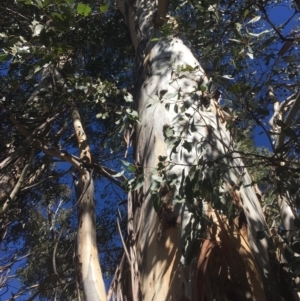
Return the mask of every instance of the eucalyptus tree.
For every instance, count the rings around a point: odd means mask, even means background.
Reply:
[[[2,122],[8,135],[2,136],[1,157],[3,165],[1,183],[7,184],[1,197],[1,205],[7,213],[1,215],[6,248],[18,234],[24,235],[24,250],[34,252],[26,261],[28,267],[19,273],[24,287],[12,299],[30,291],[30,298],[61,299],[81,298],[83,288],[86,300],[105,299],[103,285],[100,296],[97,292],[99,280],[111,275],[100,271],[95,240],[112,236],[104,226],[116,217],[118,209],[111,206],[111,216],[100,217],[102,232],[97,231],[93,216],[92,175],[106,177],[110,181],[129,190],[127,205],[127,234],[120,226],[121,242],[124,252],[107,294],[107,299],[150,300],[299,300],[298,240],[299,236],[298,208],[299,146],[298,108],[299,98],[298,7],[296,2],[288,10],[290,14],[280,25],[273,22],[272,10],[288,4],[284,1],[183,1],[117,0],[116,5],[99,1],[76,2],[71,0],[49,1],[29,0],[4,4],[2,13],[7,25],[3,31],[0,57],[4,70],[9,69],[2,82],[4,98],[1,103]],[[72,255],[77,223],[79,227],[79,250],[86,238],[90,237],[91,247],[84,255],[85,260]],[[116,158],[124,146],[131,155],[131,141],[133,146],[133,156],[118,173],[107,166],[116,166]],[[70,197],[69,184],[71,170],[79,183],[76,200],[71,206],[64,202]],[[77,147],[70,117],[72,111],[77,123],[80,112],[79,158],[75,152]],[[83,287],[77,272],[81,268],[84,277],[94,270],[89,286],[83,277]],[[268,148],[255,148],[258,133],[264,137]],[[89,236],[80,236],[85,217],[89,223]],[[57,170],[59,162],[67,162],[73,167],[69,170]],[[118,10],[122,13],[130,38],[126,38]],[[136,60],[134,89],[132,88],[133,52]],[[109,257],[101,255],[104,249],[99,248],[102,266],[107,264]],[[82,142],[86,143],[83,129],[89,139],[90,149],[80,146]],[[74,213],[74,203],[79,205],[79,224]],[[40,268],[33,263],[37,249]],[[101,214],[99,207],[95,209],[97,221]],[[38,239],[43,247],[33,247]],[[88,269],[89,254],[93,260]]]
[[[87,21],[83,7],[67,1],[59,2],[55,1],[42,3],[33,1],[14,3],[2,3],[2,16],[7,22],[1,33],[1,60],[4,71],[2,86],[1,105],[2,125],[6,132],[1,134],[1,219],[3,247],[6,252],[13,250],[11,245],[22,245],[2,264],[9,267],[11,259],[28,258],[21,262],[18,274],[22,284],[20,290],[12,290],[12,300],[29,293],[31,298],[72,298],[81,294],[80,271],[85,280],[84,272],[90,269],[85,267],[84,253],[74,256],[75,226],[79,224],[78,249],[89,247],[86,241],[92,242],[95,253],[94,259],[98,263],[97,247],[104,246],[102,257],[107,259],[103,270],[106,275],[112,273],[112,264],[117,260],[120,249],[113,241],[116,235],[115,212],[110,211],[102,202],[98,202],[97,208],[104,210],[94,220],[92,207],[90,217],[93,224],[86,223],[87,214],[85,208],[80,207],[79,223],[74,218],[76,214],[76,205],[84,204],[88,197],[91,203],[95,202],[90,180],[87,191],[82,185],[85,175],[93,173],[97,186],[101,181],[103,201],[112,188],[102,187],[109,184],[102,178],[109,178],[114,185],[120,186],[122,177],[111,177],[116,173],[111,168],[114,157],[126,151],[125,143],[120,142],[123,129],[131,126],[136,117],[127,94],[122,89],[125,83],[130,84],[130,75],[119,79],[119,84],[109,82],[114,76],[118,77],[120,72],[126,75],[130,56],[124,54],[127,50],[122,44],[124,62],[117,64],[113,61],[105,66],[100,63],[110,58],[114,48],[126,38],[124,32],[120,32],[118,36],[108,34],[121,17],[115,12],[106,17],[103,12]],[[79,109],[92,145],[89,156],[93,156],[93,162],[85,160],[87,149],[80,149],[80,158],[76,154],[76,145],[71,113],[73,111],[75,130],[79,140],[79,149],[82,145],[81,135],[78,131],[79,111],[74,109],[77,105]],[[79,194],[77,200],[72,204],[73,197],[68,186],[74,186],[71,179],[72,171],[75,177],[79,171]],[[81,236],[83,225],[88,224],[93,227],[89,241],[87,235]],[[7,277],[2,283],[2,294],[10,286],[11,278]],[[118,187],[119,196],[112,196],[110,202],[115,202],[122,193]],[[101,26],[92,25],[101,18]],[[105,145],[99,153],[96,145]],[[68,259],[61,262],[63,253]],[[60,164],[64,162],[70,163],[69,167]],[[99,244],[94,243],[97,235]],[[98,46],[90,47],[97,42]]]
[[[273,268],[280,263],[272,254],[273,246],[271,232],[266,223],[264,214],[260,204],[260,194],[247,170],[228,127],[228,120],[239,119],[222,108],[223,101],[219,91],[213,88],[210,78],[201,67],[189,42],[180,35],[180,25],[173,10],[167,17],[168,7],[167,1],[116,1],[128,27],[137,56],[135,102],[140,119],[136,127],[135,160],[137,172],[144,175],[144,186],[136,193],[130,193],[128,201],[128,249],[126,253],[131,272],[131,289],[129,295],[133,300],[224,300],[278,300],[291,297],[282,296],[278,288],[279,276]],[[257,86],[247,84],[248,75],[241,76],[240,68],[247,65],[256,53],[252,48],[260,50],[273,41],[274,37],[256,41],[257,37],[275,33],[284,43],[283,47],[278,49],[280,55],[284,54],[298,38],[285,38],[279,29],[271,22],[267,12],[268,2],[239,3],[239,8],[230,5],[237,2],[194,2],[194,6],[203,14],[199,20],[207,24],[215,43],[198,50],[203,54],[210,55],[209,49],[227,48],[233,53],[222,58],[214,57],[213,66],[219,63],[219,76],[232,81],[228,86],[228,90],[241,97],[239,104],[251,117],[251,121],[262,127],[270,139],[270,135],[263,122],[269,111],[255,102],[255,98],[262,97],[263,90],[259,91]],[[277,190],[282,224],[286,231],[298,237],[297,217],[295,205],[287,196],[287,192]],[[289,128],[292,123],[288,116],[274,133],[283,143],[285,136],[284,129]],[[259,26],[251,32],[252,24],[263,18],[272,28],[259,32]],[[290,97],[291,103],[287,110],[298,111],[298,89]],[[270,83],[270,78],[266,79],[266,73],[275,79],[276,73],[262,71],[254,79]],[[121,278],[114,282],[116,294],[127,294]],[[225,26],[220,29],[226,37],[214,36],[217,30],[212,21],[219,22]],[[261,162],[267,162],[277,171],[278,162],[266,156]],[[266,60],[274,59],[272,68],[276,68],[277,58],[266,52]],[[297,174],[297,157],[295,161],[287,160]],[[270,65],[259,56],[256,68],[261,64]],[[281,155],[275,142],[274,159]],[[210,38],[204,34],[201,39],[206,43]],[[228,209],[235,206],[231,218]],[[296,54],[291,60],[299,62]],[[295,88],[299,78],[297,70]],[[229,47],[235,42],[239,47]],[[235,81],[234,76],[240,76],[240,80]],[[269,105],[267,96],[264,105]],[[298,13],[297,7],[292,18]],[[285,166],[285,159],[280,164]]]

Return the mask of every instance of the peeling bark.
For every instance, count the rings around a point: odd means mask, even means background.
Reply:
[[[134,10],[136,31],[131,31],[132,39],[137,38],[138,44],[136,48],[138,60],[137,65],[135,102],[140,118],[136,131],[135,163],[140,167],[145,176],[144,186],[138,193],[133,195],[132,204],[133,216],[130,220],[129,237],[131,253],[131,274],[133,286],[131,291],[135,297],[145,301],[178,300],[225,300],[224,293],[227,300],[280,300],[272,274],[268,253],[268,246],[270,235],[255,190],[251,185],[252,181],[241,160],[233,154],[235,145],[228,132],[217,99],[213,99],[211,95],[202,93],[199,89],[200,85],[208,86],[208,79],[192,51],[190,44],[181,36],[161,38],[154,19],[158,8],[153,1],[141,0],[135,2]],[[189,239],[187,231],[194,219],[188,204],[181,205],[173,201],[186,177],[192,165],[199,165],[199,160],[203,162],[214,162],[212,167],[202,166],[203,176],[198,180],[209,179],[217,168],[221,172],[226,191],[241,209],[245,219],[245,225],[240,229],[235,226],[229,226],[226,221],[222,220],[218,212],[210,209],[207,200],[203,200],[203,215],[214,216],[214,223],[217,228],[214,233],[207,233],[200,250],[197,270],[195,261],[188,266],[185,262],[184,255],[186,244]],[[177,177],[175,189],[169,196],[166,205],[178,222],[172,227],[162,227],[161,219],[154,210],[150,190],[152,179],[152,173],[157,166],[159,156],[166,156],[172,166],[166,173],[168,180]],[[164,134],[166,128],[172,129],[176,137],[181,137],[182,141],[175,149],[167,145]],[[221,278],[211,274],[209,267],[213,263],[215,271],[221,271]],[[184,140],[192,145],[192,151],[187,151],[183,146]],[[197,273],[198,284],[193,281]],[[127,295],[128,288],[122,291]],[[191,125],[195,130],[190,131]],[[225,260],[220,261],[219,256]]]
[[[269,123],[273,131],[277,134],[274,138],[274,150],[280,152],[285,140],[286,136],[281,126],[278,125],[278,121],[283,121],[286,126],[288,127],[292,125],[296,115],[299,111],[300,105],[300,92],[292,95],[285,100],[280,103],[276,97],[271,89],[269,92],[269,98],[274,101],[274,113]],[[288,191],[283,191],[279,190],[277,193],[277,201],[279,209],[282,224],[283,228],[287,231],[287,238],[290,243],[293,237],[297,236],[299,232],[299,228],[296,227],[296,209],[291,206],[292,203],[290,195]],[[273,184],[278,188],[276,182]]]

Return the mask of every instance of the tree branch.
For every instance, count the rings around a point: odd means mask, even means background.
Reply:
[[[31,166],[32,165],[31,161],[30,163],[27,163],[23,169],[18,181],[13,190],[4,204],[2,208],[1,213],[3,213],[7,211],[10,205],[15,199],[21,188],[25,180],[25,179],[27,172]]]

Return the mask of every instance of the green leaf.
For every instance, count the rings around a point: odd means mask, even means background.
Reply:
[[[154,192],[158,192],[160,188],[160,183],[156,181],[152,181],[150,188],[151,191]]]
[[[134,184],[132,188],[133,191],[140,189],[143,185],[144,183],[144,175],[140,175],[136,180],[135,178]]]
[[[11,55],[7,53],[8,54],[0,54],[0,62],[4,62],[8,60],[12,57]]]
[[[258,37],[262,35],[270,32],[270,30],[266,30],[259,33],[254,33],[248,32],[248,29],[247,32],[250,36]]]
[[[152,179],[160,183],[163,182],[163,178],[160,176],[154,174],[153,176],[152,174]]]
[[[223,75],[222,77],[226,79],[233,80],[234,78],[230,75]]]
[[[160,100],[157,96],[153,96],[151,97],[150,95],[149,97],[151,100],[150,99],[147,105],[147,108],[160,102]]]
[[[253,18],[247,23],[246,24],[254,23],[261,19],[261,16],[256,16]]]
[[[161,199],[159,195],[157,194],[153,194],[151,198],[152,198],[153,206],[156,212],[158,212],[160,208],[161,203]]]
[[[235,27],[238,32],[240,33],[240,31],[242,27],[243,26],[239,23],[235,23]]]
[[[243,16],[244,16],[245,19],[246,17],[249,13],[249,9],[246,9],[244,12]]]
[[[119,177],[123,175],[125,170],[122,170],[122,171],[114,175],[111,176],[115,178],[118,177]]]
[[[54,19],[58,19],[62,21],[64,21],[64,17],[62,16],[63,15],[55,12],[53,12],[52,14],[51,12],[51,17]]]
[[[174,200],[175,203],[180,203],[178,204],[185,203],[186,199],[184,197],[177,195]]]
[[[130,166],[131,164],[131,163],[124,160],[120,160],[122,164],[126,166]]]
[[[89,5],[80,3],[77,6],[77,10],[78,14],[85,15],[83,16],[87,16],[91,13],[91,9]]]
[[[136,166],[131,164],[128,168],[128,171],[131,172],[135,173],[137,171],[137,167]]]
[[[263,43],[260,47],[261,50],[267,47],[268,46],[274,41],[275,37],[273,36],[269,38],[265,41]]]
[[[228,91],[229,91],[235,94],[241,93],[245,93],[251,89],[251,86],[249,84],[239,83],[235,83],[230,86],[229,85]]]
[[[227,40],[232,41],[238,43],[242,43],[242,41],[240,40],[230,38]]]
[[[106,11],[107,11],[109,7],[109,3],[108,2],[104,5],[102,5],[100,6],[100,10],[102,13],[106,13]]]
[[[37,7],[41,9],[42,7],[43,9],[43,3],[39,0],[35,0]]]
[[[167,138],[173,137],[174,135],[174,131],[172,127],[166,127],[168,128],[164,129],[164,133]]]
[[[298,60],[299,59],[295,56],[286,56],[282,58],[287,62],[297,62]]]
[[[138,115],[137,111],[133,110],[132,111],[130,114],[134,119],[138,119],[139,116]]]
[[[164,99],[170,99],[175,97],[176,95],[177,97],[178,92],[174,92],[176,93],[168,93],[163,96]]]
[[[174,106],[174,112],[177,113],[178,113],[178,105],[176,103]]]
[[[190,72],[195,71],[196,67],[195,68],[188,64],[184,66],[183,65],[180,71],[185,72]]]
[[[133,97],[130,93],[126,93],[128,94],[124,95],[124,100],[127,102],[133,102]]]
[[[253,59],[254,58],[253,53],[249,52],[245,53],[251,58],[249,59]]]

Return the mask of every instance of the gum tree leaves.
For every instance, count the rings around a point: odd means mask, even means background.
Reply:
[[[91,13],[91,9],[89,5],[80,3],[77,6],[77,12],[80,14],[85,16],[86,17]]]

